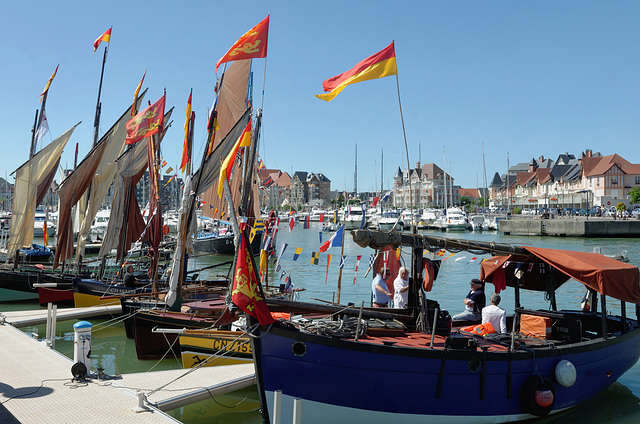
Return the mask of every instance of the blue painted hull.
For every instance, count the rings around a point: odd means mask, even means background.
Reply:
[[[275,327],[254,340],[254,351],[268,402],[272,402],[271,394],[280,389],[284,395],[283,422],[288,422],[294,397],[302,399],[302,422],[326,422],[327,418],[348,419],[352,422],[387,422],[391,417],[403,422],[425,422],[425,417],[437,418],[439,422],[506,422],[534,417],[523,408],[522,390],[526,380],[537,372],[554,383],[556,396],[552,413],[578,405],[597,395],[636,363],[640,354],[640,330],[636,329],[616,338],[594,340],[562,346],[535,349],[535,357],[531,350],[518,350],[514,352],[450,351],[376,345],[301,333],[293,329]],[[555,366],[562,358],[573,363],[577,372],[576,384],[568,388],[559,385],[554,376]],[[292,348],[295,342],[304,343],[305,355],[294,355]],[[485,363],[474,372],[470,371],[470,361]],[[507,381],[511,366],[511,382]]]

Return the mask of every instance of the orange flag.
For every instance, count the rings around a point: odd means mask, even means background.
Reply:
[[[260,325],[269,325],[275,321],[271,315],[265,301],[260,294],[258,286],[258,280],[247,247],[247,242],[244,233],[246,223],[241,225],[240,245],[238,251],[232,291],[232,302],[239,308],[246,313],[258,319]]]
[[[150,106],[139,113],[126,124],[127,135],[125,140],[126,144],[134,144],[143,139],[157,133],[162,130],[163,124],[166,95],[163,95],[160,99]]]
[[[55,76],[56,76],[59,65],[56,68],[56,69],[46,84],[44,90],[40,96],[42,98],[47,92]],[[42,102],[42,99],[41,100]]]
[[[144,79],[146,75],[146,69],[141,80],[137,87],[135,92],[134,95],[134,99],[131,110],[131,116],[134,117],[138,111],[136,110],[136,106],[139,92],[143,83]]]
[[[185,169],[187,165],[189,154],[189,142],[190,136],[189,132],[190,122],[192,118],[192,91],[191,91],[188,99],[186,113],[186,120],[184,128],[185,130],[185,134],[183,146],[181,165],[180,166],[180,170],[184,173]]]
[[[236,143],[234,147],[229,154],[222,164],[219,177],[218,184],[218,196],[222,198],[223,188],[223,183],[225,179],[228,180],[231,174],[237,153],[240,147],[245,147],[250,146],[251,140],[251,121],[250,119],[243,132]]]
[[[382,78],[388,76],[397,74],[397,70],[394,43],[392,42],[389,46],[377,53],[365,59],[357,64],[351,69],[324,81],[323,86],[324,94],[316,95],[317,98],[327,101],[331,101],[336,96],[348,85],[368,80]]]
[[[97,38],[93,44],[94,49],[94,53],[96,51],[102,41],[109,43],[110,41],[111,32],[112,28],[109,28],[108,30],[104,32],[101,36]]]
[[[238,39],[225,55],[216,63],[216,73],[219,66],[223,63],[238,60],[256,58],[262,58],[266,57],[267,53],[268,29],[269,25],[269,15],[265,19],[251,29]]]

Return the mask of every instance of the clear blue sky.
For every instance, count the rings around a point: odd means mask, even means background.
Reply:
[[[2,65],[0,69],[0,172],[10,174],[27,159],[32,126],[41,91],[57,65],[61,65],[47,97],[48,142],[81,120],[62,158],[63,166],[71,167],[76,141],[82,158],[91,147],[94,115],[104,44],[93,54],[92,42],[112,25],[113,29],[103,84],[101,134],[132,102],[133,92],[146,69],[145,87],[149,88],[147,100],[156,101],[167,88],[167,107],[175,106],[172,126],[163,144],[164,158],[175,168],[180,159],[186,103],[191,87],[196,121],[194,164],[199,162],[205,135],[206,117],[214,97],[215,63],[244,32],[271,14],[266,76],[264,59],[254,60],[254,101],[258,107],[264,102],[261,156],[268,168],[322,172],[332,180],[332,188],[353,190],[354,146],[358,143],[358,188],[362,191],[380,187],[380,153],[384,149],[384,184],[387,189],[398,166],[407,167],[395,77],[350,85],[329,104],[313,96],[322,92],[322,81],[344,71],[395,40],[401,103],[411,164],[433,162],[442,167],[445,145],[447,166],[458,184],[465,187],[483,186],[481,146],[484,142],[487,178],[506,171],[508,151],[511,165],[544,155],[553,159],[563,152],[578,154],[586,149],[619,154],[634,163],[640,162],[640,24],[640,2],[634,1],[321,1],[268,1],[218,2],[207,1],[105,2],[39,1],[5,3],[0,34]]]

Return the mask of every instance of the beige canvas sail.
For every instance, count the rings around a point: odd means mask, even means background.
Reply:
[[[15,171],[15,189],[9,238],[7,249],[7,259],[14,258],[16,250],[24,247],[30,247],[33,242],[35,213],[38,206],[47,192],[59,163],[60,157],[66,145],[78,123],[41,150]]]

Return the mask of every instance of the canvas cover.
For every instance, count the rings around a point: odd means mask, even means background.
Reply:
[[[16,176],[9,239],[7,247],[7,259],[14,258],[16,250],[26,246],[30,247],[33,242],[35,213],[38,206],[49,188],[55,174],[62,153],[75,128],[80,124],[78,123],[41,150],[15,171]]]
[[[520,268],[525,289],[542,291],[546,289],[547,283],[552,282],[556,288],[571,278],[581,282],[598,293],[631,303],[640,303],[640,275],[637,267],[605,256],[597,253],[583,252],[578,252],[526,246],[525,248],[532,256],[513,255],[507,256],[497,256],[484,260],[481,265],[481,279],[492,283],[498,287],[503,285],[513,287],[517,284],[516,271]]]

